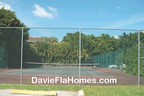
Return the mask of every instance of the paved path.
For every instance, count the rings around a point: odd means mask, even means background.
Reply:
[[[55,91],[57,92],[57,96],[83,96],[85,95],[80,95],[81,91],[77,92],[65,91]],[[43,96],[41,95],[21,95],[11,94],[12,90],[13,89],[7,89],[5,90],[0,90],[0,96]]]

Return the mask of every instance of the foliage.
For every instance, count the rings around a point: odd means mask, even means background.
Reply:
[[[127,67],[126,68],[126,72],[130,74],[137,75],[138,69],[138,50],[137,52],[138,47],[136,46],[135,46],[131,48],[128,48],[124,56],[124,61]]]
[[[21,49],[20,51],[21,37],[22,29],[20,28],[0,28],[0,45],[1,47],[5,47],[7,51],[8,65],[9,68],[16,68],[20,67],[20,53]],[[0,8],[0,27],[25,27],[25,25],[16,17],[15,13],[9,10],[5,10],[3,7],[1,10]],[[29,29],[28,28],[24,28],[24,40],[28,39],[29,34],[28,31]]]

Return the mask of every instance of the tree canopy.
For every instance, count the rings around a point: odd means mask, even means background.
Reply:
[[[8,67],[11,68],[20,67],[20,51],[21,37],[22,29],[20,28],[0,28],[0,47],[4,47],[7,51],[7,57]],[[5,10],[3,7],[1,10],[0,8],[0,27],[26,27],[16,16],[15,12],[9,10]],[[29,30],[28,28],[24,28],[24,40],[25,42],[27,38],[28,40],[29,35],[28,30]]]

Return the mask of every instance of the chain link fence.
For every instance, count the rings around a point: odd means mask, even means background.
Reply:
[[[106,79],[110,80],[112,78],[116,78],[118,82],[112,85],[134,85],[144,84],[144,80],[143,63],[144,59],[143,52],[144,52],[143,47],[144,43],[143,40],[144,34],[141,30],[119,29],[93,28],[60,28],[38,27],[11,27],[7,28],[3,27],[0,27],[0,83],[3,84],[44,84],[39,81],[40,78],[47,79],[59,78],[63,78],[67,79],[68,78],[72,79],[76,81],[76,83],[70,82],[69,84],[75,84],[94,85],[91,83],[84,83],[78,82],[79,80],[83,79],[90,80],[88,79],[95,80],[95,85],[101,85],[99,82],[102,79]],[[58,84],[63,85],[59,80],[55,83],[46,83],[49,84]],[[103,85],[111,85],[104,83]],[[64,85],[67,84],[65,81]]]

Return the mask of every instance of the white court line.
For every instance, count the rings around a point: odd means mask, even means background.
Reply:
[[[96,74],[84,68],[84,70],[88,71],[89,73],[94,75],[98,77],[101,77]]]
[[[58,74],[62,69],[63,68],[59,68],[57,71]]]
[[[102,72],[96,72],[98,73],[106,75],[106,76],[99,76],[97,74],[90,71],[84,68],[84,70],[88,71],[90,74],[93,74],[97,76],[98,77],[104,77],[108,76],[109,77],[115,77],[108,74],[106,74]]]

